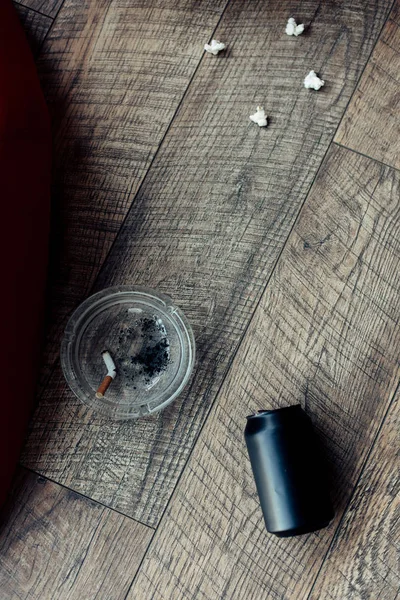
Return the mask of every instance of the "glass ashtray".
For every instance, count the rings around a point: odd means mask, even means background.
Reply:
[[[181,310],[173,304],[169,297],[153,290],[135,286],[118,286],[106,289],[90,297],[77,308],[67,324],[61,348],[61,364],[66,381],[73,392],[84,404],[115,420],[136,418],[154,413],[164,408],[182,392],[192,373],[195,357],[195,344],[192,330]]]

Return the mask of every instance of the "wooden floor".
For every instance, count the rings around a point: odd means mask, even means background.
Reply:
[[[394,600],[400,597],[399,469],[400,371],[400,0],[285,1],[209,0],[26,0],[16,6],[33,50],[54,125],[53,230],[48,328],[38,403],[11,498],[3,514],[0,539],[0,600]],[[119,283],[148,285],[171,295],[193,324],[199,357],[192,382],[182,397],[158,416],[126,423],[108,423],[81,405],[67,388],[59,367],[59,345],[65,323],[74,308],[91,292]],[[279,407],[301,402],[324,438],[330,462],[336,517],[328,529],[299,538],[279,539],[266,533],[243,440],[245,416],[254,409]],[[318,93],[303,88],[302,79],[313,68],[327,83]],[[213,37],[227,42],[227,51],[217,57],[203,54],[202,46]],[[262,103],[271,119],[267,129],[257,128],[247,117]],[[291,15],[308,26],[298,39],[285,36],[285,23]]]

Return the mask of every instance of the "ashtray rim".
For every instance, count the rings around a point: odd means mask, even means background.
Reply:
[[[190,324],[181,309],[175,305],[170,296],[148,287],[137,285],[117,285],[102,290],[91,295],[78,306],[68,320],[61,345],[61,366],[67,384],[76,397],[84,404],[102,415],[117,421],[133,419],[156,413],[163,409],[181,394],[192,374],[196,355],[194,335]],[[146,403],[138,405],[136,411],[131,407],[127,409],[128,404],[123,405],[109,400],[106,396],[101,399],[95,397],[89,384],[76,367],[77,361],[74,357],[79,350],[79,340],[83,335],[90,322],[106,304],[111,306],[116,303],[119,295],[122,301],[129,302],[129,294],[141,300],[145,304],[159,311],[174,327],[178,336],[181,350],[181,356],[185,358],[185,364],[181,373],[179,368],[174,379],[167,388],[159,393],[160,402],[153,409],[149,405],[158,401],[157,396]],[[171,393],[167,392],[175,381],[175,390]],[[186,356],[182,353],[185,347]]]

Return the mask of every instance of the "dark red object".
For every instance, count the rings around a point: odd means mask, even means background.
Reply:
[[[40,347],[45,282],[47,266],[50,198],[51,142],[49,117],[30,50],[11,0],[0,0],[0,220],[1,224],[0,241],[1,260],[0,323],[0,505],[4,500],[12,478],[24,438],[33,400]]]

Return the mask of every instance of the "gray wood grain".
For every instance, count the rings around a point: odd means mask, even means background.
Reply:
[[[141,283],[170,294],[186,314],[194,327],[199,359],[193,381],[182,397],[157,417],[118,425],[105,422],[80,407],[66,387],[59,369],[53,374],[34,417],[24,459],[26,465],[153,526],[159,520],[238,345],[318,169],[388,11],[388,3],[345,2],[338,4],[312,2],[302,5],[301,20],[309,25],[309,34],[293,39],[285,35],[284,26],[294,7],[290,2],[271,3],[266,11],[265,3],[237,1],[230,3],[215,36],[230,44],[224,57],[205,56],[163,144],[137,196],[98,281],[95,289],[118,283]],[[320,93],[304,89],[302,82],[310,67],[321,73],[327,83]],[[271,119],[268,129],[260,129],[248,119],[258,104],[263,104]],[[74,253],[101,262],[103,247],[90,240],[90,249],[81,241]],[[63,181],[63,195],[71,194],[67,176]],[[73,178],[85,180],[78,168]],[[77,301],[79,291],[71,288],[70,293]]]
[[[397,23],[397,25],[400,25],[400,2],[397,0],[394,3],[394,5],[390,14],[390,19]]]
[[[21,2],[17,2],[22,6],[32,9],[50,17],[54,18],[61,7],[64,1],[65,0],[21,0]]]
[[[53,22],[52,19],[44,15],[38,13],[15,2],[13,2],[28,40],[30,47],[34,56],[38,54],[40,48],[43,41]]]
[[[398,142],[400,135],[400,1],[398,0],[382,33],[350,104],[345,114],[335,138],[337,142],[400,169],[400,147]]]
[[[135,573],[153,533],[151,529],[31,473],[21,468],[16,481],[13,495],[1,514],[0,543],[0,597],[5,600],[124,600],[131,580]]]
[[[399,450],[400,434],[400,396],[399,391],[393,402],[373,450],[353,496],[321,572],[310,596],[310,600],[366,600],[370,599],[397,600],[400,586],[400,458]]]
[[[127,599],[148,598],[155,600],[213,600],[217,598],[233,600],[283,600],[306,598],[321,565],[399,380],[400,322],[400,248],[397,233],[400,222],[400,173],[347,150],[332,146],[253,318],[220,393],[180,480]],[[312,418],[324,444],[330,466],[336,518],[328,529],[295,538],[280,539],[266,532],[243,437],[246,415],[258,410],[299,403],[303,405]],[[370,557],[369,551],[354,538],[342,539],[347,549],[337,555],[337,565],[354,554]],[[383,510],[394,526],[395,521],[387,503],[378,507],[365,491],[363,502],[371,516]],[[334,598],[380,598],[380,594],[359,596],[346,595],[342,583],[337,589],[325,588]],[[389,440],[381,463],[385,473],[390,473],[390,465],[383,466],[389,451]],[[378,493],[385,497],[389,493],[383,481]],[[353,567],[346,565],[341,567],[345,576]],[[374,485],[367,475],[363,485]],[[386,546],[374,544],[381,552]],[[383,530],[378,537],[383,543]]]
[[[53,121],[54,141],[53,209],[48,326],[42,380],[46,379],[58,355],[61,336],[70,313],[87,295],[110,248],[195,70],[203,54],[203,46],[213,32],[227,0],[203,0],[197,3],[190,0],[134,0],[66,0],[44,45],[37,66]]]

